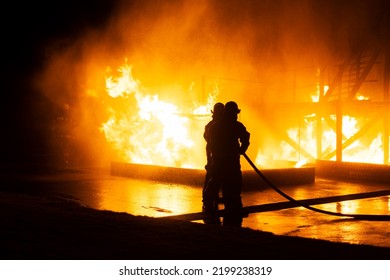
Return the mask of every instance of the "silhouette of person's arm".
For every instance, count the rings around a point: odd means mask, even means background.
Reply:
[[[240,140],[240,154],[244,154],[248,148],[250,144],[250,134],[246,129],[244,125],[242,125],[240,133],[239,142]]]

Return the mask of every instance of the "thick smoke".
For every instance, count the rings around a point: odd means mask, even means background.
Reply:
[[[59,151],[59,159],[80,165],[92,162],[99,165],[111,159],[112,155],[98,129],[99,125],[105,120],[104,84],[107,67],[118,68],[126,59],[133,67],[134,75],[146,87],[156,92],[170,92],[169,88],[180,88],[187,94],[189,86],[193,85],[193,95],[184,94],[178,98],[191,102],[194,97],[200,100],[217,83],[220,91],[218,98],[223,102],[235,99],[243,110],[241,119],[252,133],[254,145],[269,144],[264,138],[271,133],[267,125],[270,121],[263,104],[274,102],[306,101],[317,81],[317,68],[324,65],[339,63],[350,53],[365,47],[366,42],[382,43],[384,32],[383,20],[388,7],[387,1],[268,0],[227,1],[211,0],[194,1],[190,0],[133,0],[129,1],[118,1],[114,11],[107,15],[106,26],[91,27],[76,37],[62,38],[47,47],[45,68],[36,78],[38,88],[59,109],[50,125],[53,150]]]

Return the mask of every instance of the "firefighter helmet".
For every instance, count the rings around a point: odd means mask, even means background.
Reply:
[[[238,107],[237,103],[233,101],[230,101],[225,104],[225,108],[226,112],[233,113],[237,114],[240,113],[241,110]]]
[[[213,110],[211,110],[212,113],[218,115],[222,114],[224,109],[224,104],[220,102],[218,102],[214,105]]]

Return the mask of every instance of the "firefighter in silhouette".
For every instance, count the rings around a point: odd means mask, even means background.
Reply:
[[[204,222],[210,224],[220,224],[219,217],[215,216],[214,212],[218,210],[219,197],[220,185],[214,180],[210,180],[213,176],[213,162],[211,153],[209,145],[209,127],[216,122],[221,120],[223,116],[224,110],[224,103],[218,102],[213,106],[212,115],[212,121],[208,122],[205,128],[203,136],[206,141],[206,152],[207,162],[205,167],[206,173],[202,195],[203,201],[203,206],[202,210],[208,215],[205,217]]]
[[[243,217],[241,194],[242,176],[240,160],[240,155],[245,153],[249,146],[250,134],[242,123],[238,121],[238,115],[241,111],[238,106],[234,101],[230,101],[225,104],[223,118],[211,124],[208,130],[208,144],[211,154],[213,171],[212,176],[207,185],[221,185],[223,198],[225,214],[223,220],[223,226],[241,226]]]

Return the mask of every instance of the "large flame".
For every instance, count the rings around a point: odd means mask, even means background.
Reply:
[[[126,63],[117,69],[118,75],[109,75],[106,79],[106,91],[111,101],[109,105],[110,117],[100,126],[107,140],[111,143],[120,156],[122,160],[133,163],[192,168],[203,168],[205,161],[204,147],[205,143],[202,134],[204,127],[211,117],[210,112],[218,94],[218,89],[209,94],[205,104],[177,104],[161,100],[158,94],[152,94],[142,87],[141,82],[135,79],[132,74],[132,66]],[[276,156],[278,160],[297,162],[296,166],[300,166],[316,158],[317,152],[316,126],[320,120],[323,128],[322,139],[323,152],[336,150],[336,133],[334,128],[329,127],[323,118],[319,120],[314,113],[305,117],[298,127],[287,128],[287,134],[289,138],[305,149],[312,157],[308,158],[284,141],[280,143],[280,154],[274,154],[273,159],[267,158],[260,150],[257,156],[256,163],[264,167],[271,167]],[[343,161],[358,162],[383,163],[382,134],[378,133],[369,145],[363,143],[358,139],[343,150]],[[342,133],[344,138],[348,139],[357,133],[363,124],[362,120],[349,116],[342,116]],[[319,92],[312,94],[312,102],[319,102]],[[368,100],[362,95],[358,95],[357,100]],[[330,119],[336,120],[336,115],[329,115]],[[330,160],[336,160],[334,155]],[[113,74],[109,68],[108,73]]]
[[[176,104],[160,100],[159,95],[147,93],[142,87],[140,82],[133,77],[131,65],[125,64],[118,69],[119,76],[107,76],[106,81],[107,94],[113,99],[110,105],[110,118],[102,124],[101,129],[104,133],[107,141],[111,143],[118,152],[123,160],[134,163],[150,164],[177,167],[200,168],[205,165],[204,141],[202,134],[205,125],[210,119],[210,112],[216,96],[210,94],[206,104],[197,104],[197,106],[180,107]]]

